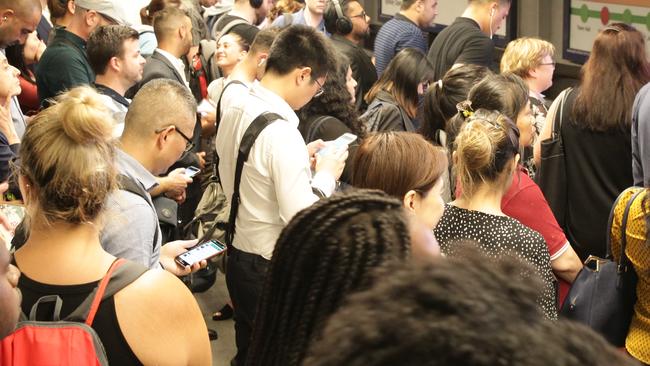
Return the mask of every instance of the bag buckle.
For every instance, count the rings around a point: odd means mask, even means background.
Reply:
[[[607,260],[599,257],[598,256],[590,255],[584,262],[584,266],[596,272],[599,272],[602,263],[607,262]],[[595,263],[595,268],[593,267],[593,263]]]

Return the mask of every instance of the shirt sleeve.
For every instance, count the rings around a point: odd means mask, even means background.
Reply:
[[[153,249],[154,230],[158,230],[157,217],[153,217],[153,209],[141,197],[126,191],[118,190],[108,198],[105,225],[100,236],[101,246],[109,253],[117,257],[140,263],[149,268],[158,261]]]
[[[279,209],[280,218],[285,223],[289,222],[296,213],[314,203],[318,198],[312,190],[310,165],[307,148],[298,130],[278,123],[273,129],[269,129],[265,138],[283,142],[273,144],[269,164],[271,177],[273,182]],[[333,177],[318,173],[315,182],[324,193],[328,196],[327,181],[332,188],[335,184]]]
[[[551,258],[555,258],[564,250],[567,243],[566,237],[556,220],[547,202],[538,186],[531,181],[525,173],[519,174],[520,179],[515,179],[512,183],[513,185],[520,184],[525,186],[507,201],[502,201],[502,209],[505,214],[516,219],[524,225],[532,229],[541,234],[545,241]]]

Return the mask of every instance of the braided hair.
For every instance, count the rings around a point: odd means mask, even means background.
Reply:
[[[344,298],[350,293],[370,287],[373,269],[404,259],[410,254],[410,239],[407,220],[401,202],[378,190],[355,190],[322,200],[298,213],[285,228],[277,241],[257,312],[247,365],[276,365],[289,366],[301,364],[311,340],[319,334],[327,318],[339,308]]]

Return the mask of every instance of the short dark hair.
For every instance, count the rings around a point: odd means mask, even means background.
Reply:
[[[87,45],[87,52],[89,63],[95,74],[100,75],[104,74],[111,58],[116,57],[120,58],[124,56],[124,42],[127,40],[135,40],[139,39],[139,35],[137,31],[129,27],[120,25],[109,25],[105,26],[101,26],[94,30],[89,37]]]
[[[250,47],[250,53],[255,54],[261,52],[269,52],[269,51],[279,32],[279,28],[270,28],[259,31],[255,37]]]
[[[329,41],[323,34],[312,27],[301,25],[292,25],[281,31],[271,47],[267,63],[266,71],[276,73],[280,75],[287,75],[295,69],[302,67],[311,67],[311,78],[316,79],[325,76],[329,73],[335,71],[337,67],[337,60],[335,52]]]
[[[406,10],[412,7],[418,0],[402,0],[400,8],[402,10]]]
[[[433,366],[452,365],[481,366],[496,365],[531,366],[562,365],[567,366],[590,365],[598,366],[619,365],[631,366],[636,363],[606,342],[602,337],[583,325],[566,320],[548,321],[541,315],[535,302],[538,283],[530,277],[523,278],[518,274],[522,271],[530,272],[525,265],[513,259],[494,262],[476,253],[458,258],[439,258],[423,264],[405,263],[380,277],[369,290],[353,294],[346,299],[346,304],[331,316],[320,337],[311,344],[310,351],[303,364],[307,366],[374,366],[407,365]]]
[[[177,30],[182,24],[180,19],[191,19],[186,11],[175,7],[165,7],[164,9],[155,13],[153,20],[153,26],[155,35],[159,43],[160,43],[171,34]]]
[[[285,366],[301,365],[311,339],[318,335],[330,314],[336,311],[350,293],[369,288],[373,280],[373,269],[380,268],[394,261],[403,261],[409,257],[411,244],[408,221],[401,202],[379,191],[353,190],[317,202],[297,214],[283,230],[276,244],[260,300],[246,365]]]
[[[323,14],[324,24],[326,31],[332,34],[338,33],[337,30],[336,23],[339,17],[335,6],[333,1],[329,1],[327,6]],[[341,0],[339,2],[342,12],[346,17],[350,1],[358,1],[356,0]]]

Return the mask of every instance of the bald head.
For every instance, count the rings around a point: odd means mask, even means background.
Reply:
[[[27,36],[35,30],[40,20],[42,10],[40,0],[0,0],[0,49],[17,43],[24,44]]]
[[[186,87],[175,81],[166,79],[155,79],[145,84],[138,92],[131,103],[125,118],[125,127],[122,137],[128,139],[146,141],[155,136],[155,131],[171,125],[176,125],[185,131],[192,131],[194,126],[197,106],[194,97]]]

